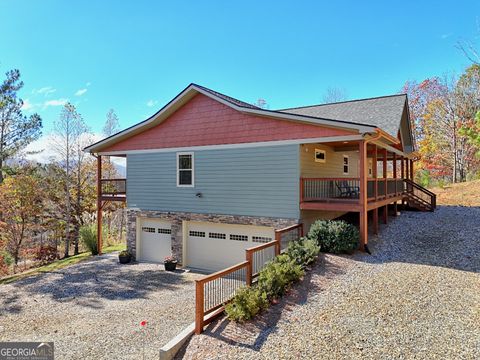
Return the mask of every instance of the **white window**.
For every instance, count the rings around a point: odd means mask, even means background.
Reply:
[[[177,187],[194,187],[194,154],[190,152],[186,153],[182,152],[183,153],[177,153]]]
[[[324,163],[326,162],[326,151],[324,150],[319,149],[315,149],[315,162]]]
[[[343,155],[343,173],[344,175],[348,175],[349,173],[349,156],[347,155]]]

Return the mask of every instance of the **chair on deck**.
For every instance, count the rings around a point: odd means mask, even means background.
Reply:
[[[355,198],[359,197],[359,187],[350,185],[348,181],[347,180],[344,180],[336,182],[336,186],[340,192],[340,197],[345,198]]]

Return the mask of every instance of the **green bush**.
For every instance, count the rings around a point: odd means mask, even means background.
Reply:
[[[356,227],[344,221],[318,220],[312,224],[308,234],[308,238],[316,240],[322,251],[333,253],[350,253],[357,249],[359,245],[359,232]]]
[[[14,259],[7,251],[4,251],[0,252],[0,259],[2,259],[3,263],[7,266],[9,266],[14,263]]]
[[[258,277],[257,286],[261,292],[264,292],[269,300],[275,299],[283,295],[289,285],[302,277],[304,273],[300,265],[297,265],[286,253],[278,256],[264,267],[260,272]]]
[[[256,287],[244,287],[239,290],[232,301],[225,306],[225,311],[229,320],[240,321],[245,321],[251,319],[263,309],[268,308],[268,301],[265,293],[263,293]]]
[[[308,265],[313,262],[320,251],[320,246],[318,245],[316,240],[312,239],[304,238],[299,239],[301,240],[291,242],[288,246],[286,252],[292,261],[298,265],[302,266],[303,269]]]
[[[81,227],[79,233],[80,233],[80,237],[82,241],[86,247],[91,253],[93,255],[98,255],[97,240],[97,229],[95,225],[86,225]]]

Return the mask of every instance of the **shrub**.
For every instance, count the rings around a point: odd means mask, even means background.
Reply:
[[[320,246],[318,245],[316,240],[312,239],[304,238],[299,239],[301,240],[291,242],[288,246],[286,252],[292,261],[298,265],[302,266],[303,269],[308,265],[313,262],[320,251]]]
[[[239,290],[232,301],[225,306],[225,311],[229,320],[240,321],[245,321],[251,319],[263,309],[268,308],[268,301],[265,293],[263,293],[256,287],[244,287]]]
[[[283,295],[290,284],[301,278],[304,273],[300,265],[297,265],[286,253],[278,256],[264,267],[259,273],[257,285],[261,292],[264,292],[269,300],[273,300]]]
[[[81,227],[79,232],[81,237],[82,241],[86,247],[91,253],[93,255],[98,255],[97,240],[97,230],[95,225],[86,225]]]
[[[334,253],[350,253],[357,249],[359,245],[359,233],[356,227],[343,221],[317,220],[311,227],[308,236],[311,239],[315,239],[320,247],[322,251]]]
[[[57,248],[54,246],[40,246],[35,249],[35,260],[39,261],[43,264],[51,263],[52,262],[56,260],[58,256],[57,252]]]
[[[0,258],[6,266],[9,266],[13,264],[14,263],[14,259],[12,255],[6,251],[2,251],[1,253],[0,251]]]

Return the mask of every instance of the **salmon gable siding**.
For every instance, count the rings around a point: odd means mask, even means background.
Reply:
[[[313,138],[348,135],[356,134],[355,132],[346,130],[326,127],[251,115],[242,113],[231,108],[202,94],[198,94],[187,103],[160,124],[145,131],[105,148],[102,152],[137,150],[157,149],[183,147],[232,144]]]

